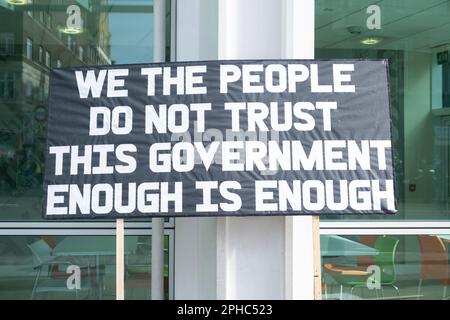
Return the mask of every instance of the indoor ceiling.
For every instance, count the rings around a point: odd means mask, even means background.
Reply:
[[[323,48],[385,49],[408,50],[431,52],[450,45],[450,1],[436,0],[338,0],[316,0],[316,47]],[[366,13],[367,7],[374,4],[381,8],[381,30],[369,30],[365,24],[370,14]],[[368,37],[380,38],[381,42],[375,45],[364,45],[359,42]],[[361,33],[353,34],[349,31],[348,27],[359,27]]]

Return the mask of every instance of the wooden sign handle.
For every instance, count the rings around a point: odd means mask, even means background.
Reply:
[[[124,266],[124,219],[117,219],[116,222],[116,300],[124,300]]]
[[[313,230],[313,245],[314,267],[314,300],[322,300],[322,287],[321,264],[320,241],[320,216],[313,216],[312,226]]]

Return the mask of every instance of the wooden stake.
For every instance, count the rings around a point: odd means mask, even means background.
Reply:
[[[124,242],[124,219],[117,219],[116,222],[116,300],[124,300]]]
[[[314,266],[314,300],[322,300],[322,291],[321,264],[320,241],[320,216],[313,216],[313,244]]]

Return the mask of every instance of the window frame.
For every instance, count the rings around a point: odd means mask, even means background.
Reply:
[[[49,50],[45,50],[45,62],[44,60],[45,65],[49,68],[51,68],[51,54]]]
[[[12,55],[14,54],[15,38],[15,34],[12,32],[0,32],[0,55],[5,56]],[[1,48],[5,50],[2,52]]]
[[[44,51],[45,51],[42,45],[40,45],[38,51],[38,62],[43,64],[44,62]]]
[[[25,54],[28,59],[33,60],[33,49],[34,43],[32,39],[33,38],[27,37],[26,40],[26,47],[25,45],[26,50]]]
[[[1,71],[0,74],[0,80],[3,84],[3,92],[0,92],[0,98],[7,100],[15,99],[16,95],[16,87],[15,89],[16,83],[16,76],[14,72],[12,71]],[[8,96],[10,95],[8,94],[12,89],[12,96]],[[12,87],[11,89],[11,85],[12,83]]]

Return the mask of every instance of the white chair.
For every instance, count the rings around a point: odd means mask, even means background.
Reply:
[[[42,239],[27,245],[31,252],[34,260],[34,267],[36,267],[42,264],[50,261],[53,259],[52,254],[52,248]]]
[[[73,265],[73,262],[56,259],[52,254],[52,248],[43,240],[39,240],[27,245],[31,252],[34,260],[34,265],[33,267],[37,272],[31,295],[31,299],[34,299],[36,293],[44,293],[57,292],[74,293],[77,300],[79,296],[79,289],[69,289],[67,285],[67,281],[66,277],[52,277],[52,272],[59,266],[66,266]],[[45,267],[47,272],[46,279],[40,281],[41,275]],[[91,274],[88,266],[88,276]],[[89,285],[90,288],[90,281],[88,281]]]

